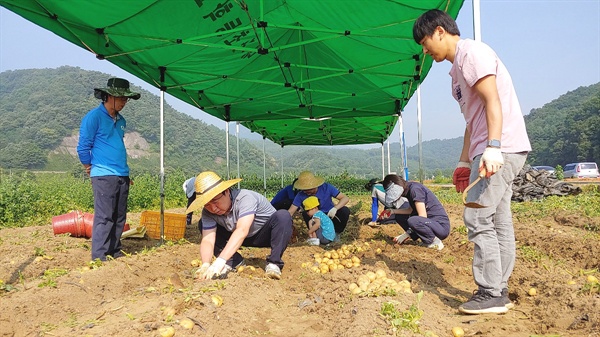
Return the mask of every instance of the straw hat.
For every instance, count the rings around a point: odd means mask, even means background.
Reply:
[[[324,179],[320,177],[316,177],[312,172],[308,171],[304,171],[299,174],[297,181],[294,184],[294,188],[300,190],[308,190],[319,187],[324,183]]]
[[[202,207],[209,202],[219,194],[242,180],[243,179],[233,179],[225,181],[218,175],[211,171],[205,171],[198,175],[195,180],[195,186],[196,198],[192,204],[187,208],[186,213],[192,212]]]
[[[319,202],[318,198],[314,196],[310,196],[303,201],[303,206],[305,210],[310,210],[314,208],[319,206]]]

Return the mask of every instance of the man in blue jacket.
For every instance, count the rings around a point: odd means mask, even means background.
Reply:
[[[92,235],[92,260],[99,259],[104,262],[108,256],[115,258],[122,256],[120,239],[126,219],[127,211],[127,201],[130,183],[126,149],[123,138],[126,130],[126,121],[120,113],[130,98],[136,100],[142,95],[130,91],[128,81],[120,78],[109,78],[106,88],[94,88],[95,97],[102,100],[99,106],[91,110],[86,114],[81,123],[79,140],[77,150],[80,161],[91,178],[94,197],[94,221]]]

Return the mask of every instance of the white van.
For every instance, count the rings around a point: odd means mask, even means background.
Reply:
[[[564,174],[564,178],[596,178],[600,177],[600,173],[597,164],[594,162],[582,162],[580,163],[572,163],[565,165],[563,170]]]

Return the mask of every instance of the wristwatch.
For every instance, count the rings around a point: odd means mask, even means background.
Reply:
[[[490,140],[489,140],[487,144],[487,147],[500,148],[501,148],[501,144],[500,140],[494,139]]]

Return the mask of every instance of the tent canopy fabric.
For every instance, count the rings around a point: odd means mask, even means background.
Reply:
[[[95,57],[109,61],[146,82],[222,120],[236,121],[280,145],[326,145],[382,143],[387,139],[407,102],[430,69],[432,61],[412,39],[412,26],[416,18],[428,9],[439,8],[456,18],[464,0],[331,0],[226,0],[214,1],[192,0],[142,0],[130,1],[108,0],[0,0],[1,6],[91,52]]]

